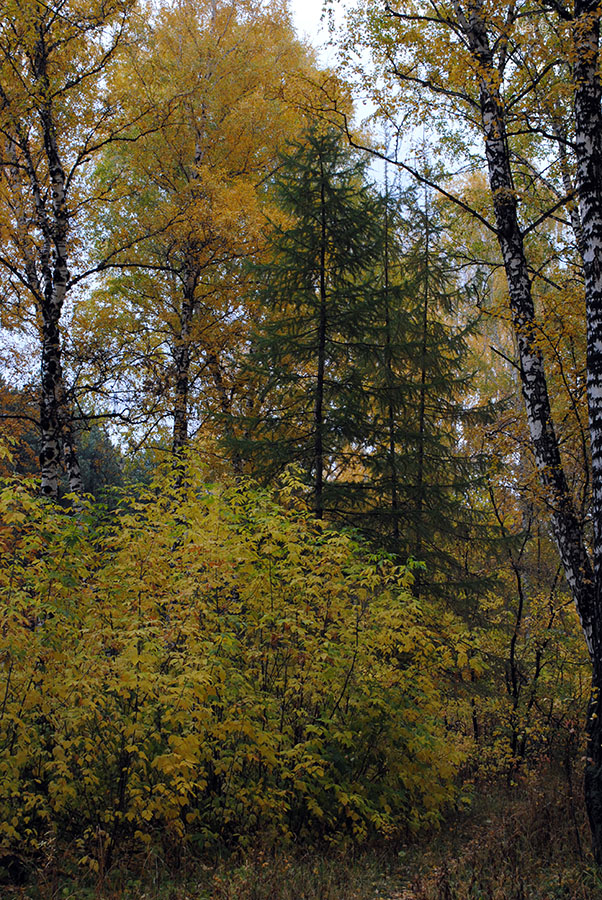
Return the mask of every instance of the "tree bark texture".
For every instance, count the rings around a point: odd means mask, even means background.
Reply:
[[[60,327],[60,321],[66,295],[69,276],[67,261],[67,242],[69,223],[66,201],[66,179],[58,148],[50,99],[41,109],[41,120],[51,188],[51,217],[47,225],[52,248],[43,271],[44,301],[42,309],[43,331],[41,368],[42,372],[41,422],[42,430],[42,442],[41,459],[43,493],[54,497],[58,496],[58,480],[61,452],[61,446],[67,471],[70,491],[78,492],[82,490],[81,476],[72,434],[72,424],[68,409],[61,357],[62,353]],[[44,70],[41,74],[42,81],[46,78]]]
[[[575,0],[573,26],[574,60],[573,73],[575,88],[574,94],[576,177],[583,242],[583,260],[585,283],[587,335],[587,386],[592,474],[593,560],[594,575],[588,615],[590,652],[593,665],[592,691],[588,713],[587,729],[588,743],[586,758],[585,785],[586,804],[592,833],[594,854],[597,864],[602,865],[602,552],[602,110],[601,106],[602,94],[599,75],[600,3],[592,0]]]
[[[592,693],[588,715],[588,750],[585,777],[586,803],[592,831],[594,857],[602,865],[602,607],[600,594],[602,570],[602,121],[598,59],[600,3],[595,0],[575,0],[573,19],[577,180],[581,232],[578,237],[584,263],[587,327],[588,398],[592,463],[593,527],[593,561],[586,548],[582,525],[577,515],[562,464],[559,446],[553,423],[542,354],[538,346],[534,302],[513,181],[504,105],[499,90],[501,71],[496,68],[480,0],[463,5],[455,1],[456,17],[478,68],[481,117],[489,179],[498,238],[506,272],[513,326],[517,343],[522,390],[534,456],[547,497],[555,540],[580,619],[592,664]]]
[[[18,110],[12,110],[9,96],[0,83],[0,98],[10,119],[5,131],[9,165],[15,176],[11,189],[18,199],[16,209],[18,230],[22,228],[19,218],[23,220],[24,231],[21,244],[26,284],[37,302],[41,320],[41,377],[40,410],[41,443],[40,460],[43,495],[56,499],[59,493],[61,462],[65,463],[70,491],[78,493],[82,491],[82,482],[73,435],[72,416],[64,380],[62,359],[61,317],[69,284],[68,247],[70,220],[67,202],[68,180],[60,153],[48,71],[49,52],[44,31],[40,25],[34,52],[30,61],[32,82],[41,88],[36,110],[42,146],[33,148],[31,132],[22,121]],[[26,233],[33,225],[41,235],[39,250],[35,250]],[[36,161],[41,154],[46,159],[47,175],[40,178]]]

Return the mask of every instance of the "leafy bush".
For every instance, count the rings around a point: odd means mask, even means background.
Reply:
[[[244,483],[221,487],[207,482],[202,470],[191,464],[186,473],[165,471],[136,495],[123,491],[116,510],[81,505],[74,516],[39,499],[27,482],[6,481],[0,493],[0,662],[0,832],[3,855],[42,852],[58,840],[69,845],[90,867],[106,866],[116,853],[156,844],[173,848],[244,844],[259,835],[267,845],[300,835],[329,840],[412,829],[434,822],[453,792],[452,781],[458,757],[439,719],[440,701],[437,685],[450,654],[425,623],[424,611],[408,590],[410,575],[386,558],[368,554],[352,536],[324,528],[297,505],[294,481],[285,484],[278,501]]]

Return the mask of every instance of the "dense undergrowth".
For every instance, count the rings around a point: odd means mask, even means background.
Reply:
[[[270,494],[242,481],[217,486],[200,464],[160,470],[151,485],[120,490],[108,504],[78,501],[69,509],[40,500],[28,480],[7,478],[0,489],[0,896],[173,900],[280,900],[390,897],[408,900],[581,900],[602,895],[598,877],[589,866],[578,773],[581,742],[578,718],[587,685],[577,643],[578,631],[565,603],[535,602],[523,630],[507,631],[501,599],[489,598],[488,615],[470,626],[447,607],[412,591],[412,570],[369,548],[352,533],[328,528],[307,513],[294,477]],[[508,632],[524,693],[500,692]]]
[[[407,589],[411,574],[380,555],[369,555],[352,536],[321,527],[295,501],[296,483],[285,484],[278,502],[242,483],[219,488],[192,466],[187,472],[163,472],[151,487],[124,493],[115,509],[81,505],[73,515],[39,500],[26,482],[9,481],[0,494],[1,535],[0,837],[5,868],[17,874],[57,853],[94,872],[106,871],[117,861],[152,851],[175,860],[184,853],[250,846],[259,839],[266,848],[297,840],[307,843],[342,843],[411,832],[434,823],[455,793],[454,776],[461,754],[448,738],[441,716],[440,682],[456,661],[446,642],[426,624],[424,610]]]
[[[427,831],[404,843],[392,839],[362,846],[329,847],[244,848],[199,860],[197,855],[183,852],[177,867],[155,847],[146,849],[106,871],[84,872],[70,859],[49,858],[24,887],[4,888],[7,898],[20,897],[29,900],[227,900],[600,900],[602,896],[602,875],[593,868],[587,850],[587,830],[581,797],[573,795],[563,772],[545,767],[521,777],[514,786],[495,783],[481,785],[470,809],[448,813],[440,828]]]

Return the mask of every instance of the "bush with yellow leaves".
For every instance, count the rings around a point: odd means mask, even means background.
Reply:
[[[295,835],[331,840],[407,831],[435,821],[453,794],[453,776],[460,758],[441,723],[438,681],[450,659],[407,586],[412,576],[385,557],[369,554],[352,535],[328,529],[299,506],[294,479],[286,483],[277,498],[243,483],[223,487],[208,482],[202,468],[190,463],[185,472],[162,470],[151,487],[123,493],[115,510],[80,503],[71,514],[38,499],[31,483],[6,480],[0,494],[0,840],[3,855],[40,852],[57,838],[93,867],[144,845],[190,846],[199,850],[251,841],[282,842]]]

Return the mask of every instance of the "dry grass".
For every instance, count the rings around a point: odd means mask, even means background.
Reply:
[[[392,878],[389,900],[506,900],[602,900],[602,873],[594,868],[588,850],[588,832],[582,800],[574,797],[562,775],[545,770],[522,778],[511,789],[480,785],[478,801],[467,816],[450,819],[429,845],[413,848],[403,873],[399,873],[397,886]]]
[[[411,845],[318,852],[249,850],[244,856],[212,861],[180,860],[177,873],[173,861],[150,856],[115,869],[102,877],[70,874],[65,859],[35,873],[28,884],[22,887],[0,886],[0,898],[31,900],[602,900],[602,874],[593,868],[587,852],[587,829],[582,802],[573,798],[562,775],[544,771],[521,779],[513,788],[481,785],[473,809],[449,818],[439,833],[422,838]]]

